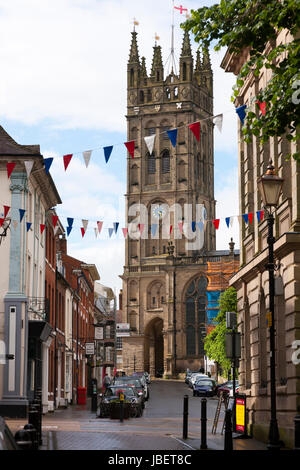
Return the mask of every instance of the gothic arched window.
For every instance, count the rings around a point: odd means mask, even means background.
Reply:
[[[187,356],[197,355],[202,357],[204,354],[204,343],[203,341],[206,335],[206,331],[207,317],[206,313],[207,297],[206,293],[208,282],[205,276],[201,276],[198,278],[193,280],[189,285],[187,289],[185,298],[186,312],[185,320],[186,326],[186,352]]]
[[[156,164],[154,151],[150,156],[149,151],[147,154],[147,166],[148,174],[155,174],[156,170]]]
[[[170,171],[170,155],[169,150],[165,149],[162,153],[162,174],[169,173]]]
[[[186,81],[187,79],[187,67],[185,61],[183,64],[183,81]]]

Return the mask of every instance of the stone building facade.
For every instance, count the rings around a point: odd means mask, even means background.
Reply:
[[[122,322],[130,324],[130,337],[123,337],[123,370],[127,373],[137,370],[148,370],[152,375],[164,373],[175,374],[188,368],[197,368],[204,365],[203,339],[209,327],[213,327],[220,292],[228,286],[228,280],[238,267],[239,255],[234,249],[222,252],[215,251],[215,228],[210,221],[215,219],[213,130],[213,76],[208,51],[197,52],[195,66],[188,32],[184,33],[178,76],[172,70],[165,79],[161,48],[155,43],[150,76],[147,74],[145,58],[140,59],[137,42],[137,33],[133,31],[128,68],[128,106],[127,111],[128,141],[135,141],[134,159],[128,156],[127,173],[126,216],[128,224],[128,235],[126,241],[125,265],[123,275]],[[188,125],[201,120],[201,137],[199,142],[189,130]],[[156,135],[153,152],[149,152],[143,137]],[[178,129],[176,147],[172,146],[166,130]],[[202,229],[191,229],[193,220],[203,224]]]
[[[284,178],[283,190],[275,215],[274,235],[276,239],[274,250],[276,265],[275,278],[276,387],[277,395],[277,418],[281,439],[288,445],[293,445],[293,419],[299,412],[300,403],[299,386],[299,367],[293,360],[295,341],[299,339],[300,285],[300,165],[294,160],[287,160],[286,155],[299,149],[299,143],[291,145],[284,135],[272,138],[262,147],[255,136],[250,144],[244,142],[239,122],[239,177],[240,214],[263,210],[257,182],[266,171],[270,157],[279,175]],[[236,288],[238,293],[239,330],[242,334],[242,354],[239,373],[240,391],[248,395],[249,423],[255,437],[267,441],[270,418],[270,401],[269,332],[267,324],[267,315],[269,303],[269,284],[266,266],[268,259],[267,236],[267,220],[240,226],[241,254],[241,267],[229,283]],[[264,70],[258,78],[252,75],[247,78],[238,100],[237,106],[245,104],[255,111],[255,96],[266,84],[271,75],[271,70]],[[221,66],[228,72],[232,72],[237,75],[247,59],[247,51],[239,57],[227,52]],[[289,33],[284,31],[277,37],[277,43],[290,41]],[[272,47],[268,45],[266,51]]]

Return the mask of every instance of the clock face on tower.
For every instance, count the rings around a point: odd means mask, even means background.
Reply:
[[[166,211],[164,207],[162,206],[155,206],[152,210],[152,214],[154,218],[158,219],[162,219],[166,213]]]

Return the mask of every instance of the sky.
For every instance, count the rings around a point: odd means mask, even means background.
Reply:
[[[50,171],[63,202],[56,210],[65,227],[67,217],[75,217],[74,228],[68,239],[68,253],[86,262],[96,264],[103,284],[112,287],[117,294],[122,286],[120,276],[123,271],[125,248],[121,227],[125,226],[126,160],[126,119],[127,65],[134,17],[140,23],[137,27],[140,58],[145,55],[148,73],[151,66],[155,34],[159,35],[165,64],[170,53],[172,6],[172,0],[49,0],[0,0],[0,124],[20,144],[39,144],[44,158],[55,157]],[[238,214],[237,116],[230,98],[236,77],[223,71],[219,66],[226,50],[210,51],[214,77],[214,114],[224,113],[222,134],[215,128],[215,185],[216,217],[223,218],[217,231],[217,249],[227,249],[231,236],[239,249],[239,234],[237,218],[231,228],[227,228],[224,218]],[[175,55],[180,56],[183,33],[179,25],[186,18],[175,11]],[[175,5],[191,10],[217,2],[196,0],[175,1]],[[109,163],[105,163],[102,147],[115,145]],[[88,229],[83,240],[80,233],[81,219],[89,219]],[[82,151],[94,149],[87,169],[82,156]],[[96,240],[94,231],[97,220],[104,220],[102,232]],[[68,169],[64,170],[62,155],[74,153]],[[109,239],[108,230],[116,222],[120,222],[120,230]],[[191,37],[193,52],[198,48]]]

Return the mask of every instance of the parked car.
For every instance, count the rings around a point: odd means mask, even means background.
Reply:
[[[189,380],[192,374],[195,374],[200,372],[194,371],[189,370],[191,369],[187,369],[185,379],[185,383],[188,384],[189,384]]]
[[[193,386],[193,396],[207,396],[207,397],[216,395],[216,382],[213,380],[208,378],[200,377],[198,377]]]
[[[232,393],[233,387],[233,381],[229,380],[231,381],[228,381],[223,384],[217,386],[217,395],[219,396],[221,391],[225,394],[231,396],[233,395],[233,391]],[[238,381],[236,381],[236,387],[240,386],[239,385]]]
[[[151,378],[149,373],[147,372],[145,372],[145,375],[147,384],[150,384],[151,382]]]
[[[146,396],[145,399],[148,400],[150,395],[147,379],[145,374],[147,374],[144,372],[134,372],[133,375],[133,377],[138,377],[141,381],[144,387],[146,392]]]
[[[16,443],[13,435],[6,423],[4,419],[0,416],[0,451],[3,450],[17,450],[19,449]]]
[[[142,416],[143,412],[142,398],[137,392],[134,387],[130,387],[123,384],[122,386],[118,385],[109,386],[106,390],[104,394],[100,394],[97,409],[97,417],[102,418],[107,417],[111,417],[112,410],[115,409],[118,415],[120,405],[120,393],[124,393],[124,416],[128,415],[128,417],[138,417]]]
[[[115,378],[113,382],[113,385],[126,385],[135,387],[137,392],[143,399],[143,407],[145,406],[144,401],[145,403],[147,392],[147,391],[142,382],[140,378],[136,376],[125,376],[123,377]]]
[[[205,374],[201,373],[197,372],[198,373],[194,373],[190,376],[189,381],[189,387],[192,388],[194,384],[197,379],[202,377],[203,378],[210,378]]]
[[[239,391],[239,384],[240,383],[236,382],[235,391],[237,394]],[[229,395],[231,397],[233,397],[233,383],[232,386],[230,390]]]

